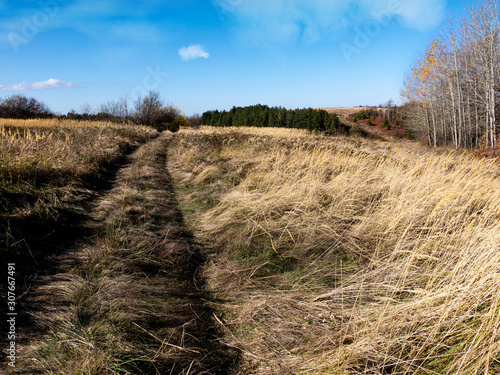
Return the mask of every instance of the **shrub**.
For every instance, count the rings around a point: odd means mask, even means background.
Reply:
[[[405,137],[409,139],[414,140],[415,138],[415,134],[414,130],[407,126],[405,128]]]
[[[363,110],[361,111],[355,115],[355,119],[358,120],[363,120],[367,118],[367,116],[365,110]]]
[[[17,94],[18,95],[13,95],[3,100],[0,105],[0,117],[6,118],[19,119],[49,118],[53,118],[55,116],[48,107],[43,103],[34,98],[30,98],[23,95]]]
[[[179,116],[175,118],[172,122],[165,124],[165,130],[168,130],[172,132],[177,132],[182,127],[189,127],[189,122],[184,116],[180,115]]]
[[[179,130],[170,130],[176,128],[175,121],[180,115],[181,111],[176,107],[170,104],[165,106],[159,92],[151,91],[147,96],[138,98],[135,103],[135,113],[133,117],[135,123],[153,127],[159,131],[169,130],[174,131]]]

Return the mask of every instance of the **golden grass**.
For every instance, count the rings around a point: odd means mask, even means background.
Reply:
[[[123,153],[125,147],[135,143],[143,142],[153,136],[157,132],[150,128],[97,122],[60,121],[56,119],[46,120],[20,120],[0,119],[0,184],[51,182],[67,182],[97,175],[102,167],[111,163]]]
[[[228,127],[219,127],[203,126],[196,130],[190,129],[184,129],[183,132],[187,134],[211,134],[209,135],[217,134],[221,135],[236,134],[241,134],[259,136],[267,136],[279,139],[296,139],[307,138],[311,134],[308,130],[302,129],[277,128],[257,127],[240,127],[236,128]]]
[[[245,129],[217,130],[205,128],[202,132],[180,131],[172,152],[180,191],[189,193],[184,204],[211,195],[218,205],[194,207],[190,221],[202,239],[213,244],[216,254],[206,271],[212,290],[226,300],[219,321],[231,338],[230,343],[244,351],[247,367],[241,373],[404,374],[473,374],[496,373],[500,371],[500,250],[500,178],[497,161],[394,143],[342,138],[331,138],[304,134],[282,137],[281,130],[267,129],[261,134]]]
[[[367,109],[369,107],[327,107],[323,108],[318,108],[324,110],[331,114],[336,114],[340,116],[347,116],[359,113],[360,112]]]
[[[43,128],[66,127],[82,127],[86,128],[90,126],[95,127],[100,127],[105,128],[109,127],[120,128],[127,125],[106,122],[102,121],[90,121],[70,120],[48,119],[8,119],[0,118],[0,126],[10,126],[30,128]]]
[[[84,122],[49,120],[0,120],[0,253],[5,262],[16,263],[18,305],[23,307],[22,315],[26,316],[31,311],[35,287],[40,287],[40,280],[34,281],[37,274],[49,274],[55,270],[47,268],[61,252],[65,252],[71,243],[88,231],[80,222],[88,218],[87,214],[89,202],[100,193],[104,182],[112,176],[112,171],[125,161],[126,154],[134,148],[157,136],[157,131],[148,128],[96,122]],[[49,369],[45,373],[68,373],[69,369],[81,369],[82,373],[104,373],[110,361],[108,353],[99,350],[89,339],[94,334],[100,336],[98,343],[115,334],[116,328],[108,325],[97,325],[83,328],[80,335],[74,335],[75,324],[70,323],[51,337],[46,337],[46,348],[54,352],[42,354],[51,357],[52,362],[42,364]],[[95,285],[73,274],[74,277],[58,281],[66,287],[59,300],[54,298],[54,289],[47,289],[47,299],[40,304],[40,317],[33,319],[37,324],[43,320],[50,321],[67,309],[75,316],[79,316],[85,320],[87,302],[92,299]],[[30,323],[29,327],[23,326],[25,320],[20,320],[18,330],[23,332],[23,336],[18,338],[19,353],[17,371],[25,373],[37,372],[36,366],[30,371],[34,357],[25,357],[27,340],[39,326]],[[1,298],[6,297],[5,280],[0,282]],[[108,348],[113,349],[121,344],[110,340]],[[76,299],[78,303],[70,307],[65,304]],[[79,345],[85,346],[89,351],[79,351]],[[69,359],[68,352],[76,354]],[[115,368],[114,373],[121,372]]]
[[[181,214],[176,207],[176,198],[172,191],[171,179],[166,168],[166,149],[172,135],[167,131],[154,140],[142,146],[130,156],[130,164],[119,170],[113,187],[91,209],[93,235],[83,238],[68,253],[57,256],[57,265],[48,276],[36,278],[29,293],[29,305],[34,306],[30,315],[39,332],[28,336],[29,340],[20,347],[17,366],[24,373],[59,374],[183,374],[222,373],[236,361],[237,353],[217,342],[217,328],[211,324],[211,310],[207,303],[209,296],[201,287],[204,283],[197,270],[203,260],[201,248],[191,241],[190,235],[184,228]]]

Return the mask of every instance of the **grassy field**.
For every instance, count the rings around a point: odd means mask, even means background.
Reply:
[[[498,288],[500,256],[500,178],[497,161],[443,150],[434,151],[406,143],[387,142],[352,138],[328,138],[291,130],[219,129],[204,128],[200,131],[180,131],[170,149],[170,164],[184,211],[194,232],[213,251],[204,273],[210,289],[222,302],[217,308],[216,320],[226,334],[225,342],[244,353],[239,374],[309,373],[314,374],[442,374],[475,374],[500,372],[500,292]]]
[[[49,120],[1,120],[0,121],[0,245],[2,270],[7,271],[7,263],[15,263],[16,290],[18,311],[16,339],[19,346],[18,361],[25,361],[16,368],[25,372],[27,363],[32,364],[33,357],[27,358],[23,354],[32,336],[42,335],[40,316],[49,317],[53,311],[61,310],[65,302],[53,296],[47,300],[51,303],[42,304],[37,317],[33,303],[35,296],[34,290],[41,285],[41,279],[57,273],[59,257],[71,250],[76,242],[92,234],[87,224],[90,220],[89,214],[92,203],[109,187],[116,172],[126,161],[126,156],[134,149],[158,136],[157,132],[149,128],[96,122],[80,122]],[[6,278],[0,282],[2,300],[7,301]],[[2,367],[7,353],[2,350]],[[6,332],[5,322],[2,318],[2,332]]]
[[[16,262],[17,298],[17,368],[7,368],[9,374],[469,374],[500,373],[500,177],[497,160],[443,149],[432,150],[408,141],[326,136],[292,129],[248,128],[209,128],[160,134],[147,128],[99,123],[1,120],[0,125],[0,239],[3,267]],[[2,300],[7,288],[2,284]]]
[[[84,213],[84,203],[94,197],[101,188],[108,184],[113,172],[124,160],[124,155],[139,145],[157,136],[157,132],[145,127],[135,127],[94,122],[79,122],[51,120],[12,120],[0,119],[0,240],[4,263],[8,253],[12,261],[18,260],[23,263],[23,268],[30,268],[47,255],[45,251],[53,251],[50,238],[57,225],[69,225]]]
[[[347,116],[356,114],[363,110],[367,110],[367,107],[363,107],[362,106],[358,107],[332,107],[318,108],[324,110],[332,114],[336,114],[341,117],[343,116]]]
[[[125,148],[143,142],[152,137],[155,131],[146,127],[113,124],[102,122],[86,122],[47,120],[18,120],[0,119],[0,180],[3,188],[16,184],[28,184],[36,186],[46,182],[62,184],[90,179],[99,175],[101,167],[111,165],[117,157],[121,156]]]

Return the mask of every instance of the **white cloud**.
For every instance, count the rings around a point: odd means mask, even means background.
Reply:
[[[62,88],[74,87],[76,86],[74,82],[67,82],[56,79],[51,78],[45,81],[35,82],[24,82],[10,85],[6,86],[0,85],[0,91],[16,91],[37,90],[53,89]]]
[[[290,41],[303,40],[307,42],[315,42],[325,35],[334,35],[341,31],[347,31],[370,21],[383,19],[385,22],[397,19],[406,27],[424,30],[437,26],[443,18],[447,0],[300,0],[212,0],[223,21],[229,18],[236,21],[238,33],[251,41],[267,43],[275,41],[292,40]]]
[[[203,58],[208,59],[210,55],[206,51],[202,45],[196,44],[197,45],[193,45],[186,47],[182,47],[178,52],[180,57],[184,60],[192,60],[200,58]]]

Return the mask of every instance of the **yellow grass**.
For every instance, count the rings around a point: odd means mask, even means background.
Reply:
[[[246,129],[218,130],[204,128],[203,132],[183,131],[177,137],[172,158],[181,187],[189,187],[191,194],[188,199],[198,199],[202,191],[208,192],[220,202],[216,206],[194,208],[192,221],[200,237],[213,244],[216,254],[206,271],[210,287],[226,300],[219,322],[226,330],[229,343],[243,350],[248,374],[315,373],[479,374],[500,372],[500,356],[500,178],[497,161],[389,143],[342,138],[333,139],[305,134],[281,137],[283,130],[265,129],[261,135]],[[200,178],[208,171],[211,179]],[[208,150],[207,143],[217,146]]]
[[[152,137],[156,131],[148,128],[98,122],[60,121],[56,119],[44,120],[22,120],[0,119],[0,183],[21,183],[56,182],[63,177],[64,181],[83,178],[87,176],[95,176],[102,166],[110,163],[121,154],[125,147]]]
[[[340,116],[344,115],[345,116],[356,114],[362,111],[367,109],[367,107],[327,107],[323,108],[318,108],[326,111],[332,114],[336,114]]]
[[[204,283],[197,271],[202,257],[201,248],[191,241],[189,234],[183,227],[182,216],[176,207],[176,200],[171,190],[171,178],[166,168],[165,151],[172,135],[167,131],[143,146],[129,156],[130,163],[118,171],[113,187],[89,211],[93,219],[93,235],[85,237],[75,232],[78,242],[68,253],[57,256],[58,266],[47,276],[35,278],[28,293],[31,308],[29,312],[34,325],[23,329],[28,335],[19,348],[16,369],[7,368],[7,374],[16,374],[18,369],[27,374],[59,374],[64,375],[99,374],[220,374],[236,360],[236,353],[217,342],[216,328],[210,325],[212,314],[208,303],[210,296],[199,287]],[[35,333],[29,331],[36,327]]]
[[[11,126],[29,128],[43,128],[66,127],[99,127],[104,128],[108,127],[119,128],[123,127],[125,125],[101,121],[85,121],[69,120],[47,119],[28,119],[24,120],[16,119],[0,119],[0,126]]]
[[[257,136],[266,136],[278,139],[295,139],[308,138],[311,134],[308,130],[302,129],[277,128],[257,127],[240,127],[236,128],[228,127],[221,127],[202,126],[199,130],[185,129],[182,131],[187,134],[217,134],[221,135],[236,134],[241,134]]]

